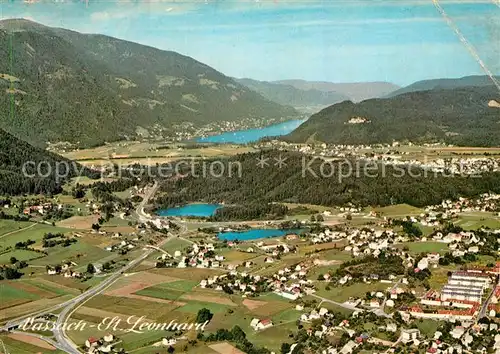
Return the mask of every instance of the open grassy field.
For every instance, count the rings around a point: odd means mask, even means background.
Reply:
[[[7,308],[0,310],[0,322],[4,322],[8,319],[18,317],[28,313],[39,311],[43,309],[49,308],[55,305],[69,300],[73,296],[67,295],[63,296],[48,299],[43,299],[35,300],[30,302]]]
[[[84,149],[61,153],[66,157],[84,164],[104,165],[105,164],[114,163],[126,165],[134,163],[149,164],[164,163],[185,158],[213,157],[222,156],[230,156],[243,153],[255,151],[252,147],[237,145],[223,145],[202,147],[194,149],[184,149],[184,144],[173,144],[167,149],[162,148],[164,144],[144,142],[117,142],[94,148]]]
[[[0,249],[4,249],[7,247],[14,247],[17,242],[21,241],[25,241],[29,239],[40,242],[45,234],[49,232],[54,233],[71,231],[64,228],[55,227],[51,225],[43,224],[37,224],[32,227],[33,223],[27,222],[17,222],[18,226],[23,229],[18,232],[6,235],[5,233],[3,237],[0,237]]]
[[[47,265],[60,263],[64,261],[73,261],[78,264],[82,264],[86,265],[91,262],[95,262],[109,256],[109,253],[101,248],[91,245],[80,239],[75,243],[74,243],[67,247],[63,247],[62,245],[56,246],[49,249],[48,248],[49,256],[35,260],[31,264],[44,266]]]
[[[488,227],[494,229],[500,228],[500,218],[494,216],[490,213],[484,213],[478,212],[459,216],[458,220],[454,223],[459,226],[466,230],[474,230],[478,229],[482,227]]]
[[[381,216],[393,217],[402,216],[418,215],[422,213],[423,209],[418,208],[405,204],[398,204],[384,207],[374,208],[369,208],[368,211],[373,210],[381,214]]]
[[[11,220],[6,220],[0,219],[0,238],[4,237],[7,234],[27,227],[33,224],[34,223],[28,222],[22,222]]]
[[[384,283],[378,282],[372,283],[358,283],[351,285],[347,286],[335,287],[330,287],[330,291],[325,289],[326,285],[322,284],[318,286],[319,290],[315,294],[327,299],[339,302],[343,302],[347,300],[351,297],[364,297],[365,293],[371,291],[385,291],[389,287],[391,287],[391,284]]]
[[[394,246],[400,248],[408,247],[410,253],[414,254],[427,253],[437,252],[438,253],[444,253],[450,251],[446,243],[438,242],[409,242],[405,243],[401,243]]]
[[[22,261],[26,261],[42,257],[45,255],[43,254],[29,250],[25,250],[19,249],[20,250],[15,250],[4,252],[0,254],[0,264],[9,264],[10,262],[11,257],[15,257],[17,260]]]
[[[21,303],[34,300],[41,298],[34,294],[12,285],[5,282],[1,282],[0,285],[0,290],[1,308],[8,307],[15,303]]]
[[[64,352],[59,350],[55,350],[43,348],[23,341],[14,339],[6,335],[1,335],[0,338],[4,344],[7,350],[12,354],[32,354],[36,353],[49,354],[64,354]]]
[[[185,249],[191,245],[189,242],[184,240],[180,238],[173,238],[170,240],[162,246],[162,249],[172,253],[178,250],[181,251]]]

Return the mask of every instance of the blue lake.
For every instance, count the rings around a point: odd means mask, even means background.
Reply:
[[[252,229],[245,231],[221,232],[217,235],[220,240],[225,240],[232,241],[237,240],[241,241],[259,239],[263,238],[278,237],[284,236],[288,234],[298,234],[304,231],[300,229]]]
[[[265,137],[280,136],[288,134],[294,130],[306,120],[304,119],[300,119],[298,120],[293,120],[269,126],[261,128],[250,129],[223,133],[218,135],[214,135],[205,137],[197,138],[195,142],[214,143],[229,143],[244,144],[254,142]]]
[[[222,207],[222,205],[216,204],[187,204],[187,205],[165,209],[158,210],[156,213],[160,216],[187,216],[204,217],[208,217],[214,215],[217,209]]]

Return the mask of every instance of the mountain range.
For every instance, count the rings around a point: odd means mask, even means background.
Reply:
[[[282,105],[291,106],[304,113],[314,113],[323,108],[336,103],[351,99],[350,97],[338,92],[332,91],[323,91],[315,89],[300,89],[288,84],[282,84],[274,82],[261,81],[245,78],[243,79],[234,79],[239,83],[260,94],[264,97],[272,101]]]
[[[335,83],[323,81],[290,80],[289,80],[274,81],[274,83],[292,86],[300,90],[316,90],[324,92],[335,92],[346,97],[353,102],[359,102],[367,99],[383,97],[401,88],[400,86],[387,82],[366,82],[344,83]]]
[[[454,89],[435,89],[424,91],[414,91],[401,94],[391,98],[366,100],[359,103],[347,101],[330,106],[315,114],[284,139],[297,142],[318,141],[339,144],[357,144],[390,143],[394,141],[431,142],[439,141],[466,146],[500,146],[500,116],[499,93],[495,85],[483,86],[469,86],[461,87],[457,82]]]
[[[166,51],[102,35],[83,34],[63,29],[47,27],[27,20],[2,20],[0,24],[0,45],[9,50],[3,50],[0,55],[0,88],[4,93],[0,99],[0,127],[22,138],[39,145],[56,141],[67,141],[85,147],[134,136],[138,127],[149,129],[168,129],[177,123],[188,122],[198,125],[223,121],[239,121],[244,118],[265,118],[274,119],[298,115],[294,108],[283,106],[269,100],[210,67],[191,58],[171,51]]]

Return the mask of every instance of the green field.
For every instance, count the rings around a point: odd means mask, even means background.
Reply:
[[[415,323],[419,330],[428,338],[432,338],[437,330],[444,322],[426,319],[419,319],[415,321]]]
[[[197,312],[203,308],[207,308],[208,309],[213,313],[217,313],[226,312],[229,307],[229,306],[221,304],[211,303],[207,302],[189,301],[187,304],[178,308],[177,311],[184,312],[192,314],[196,314]]]
[[[47,284],[40,281],[37,281],[36,278],[34,279],[25,279],[23,280],[24,282],[46,291],[48,291],[60,296],[66,295],[72,293],[72,292],[66,290],[59,287]]]
[[[3,282],[0,285],[0,298],[2,303],[15,300],[35,300],[39,299],[39,296],[20,289],[18,289]]]
[[[357,283],[349,286],[331,287],[330,286],[330,290],[325,290],[326,285],[318,285],[319,291],[316,292],[316,295],[335,301],[339,302],[343,302],[347,300],[351,297],[364,297],[367,291],[385,291],[391,284],[376,282],[374,283]]]
[[[4,235],[11,232],[27,227],[33,224],[34,223],[28,222],[20,222],[12,220],[6,220],[0,219],[0,238]]]
[[[59,350],[52,350],[46,349],[13,339],[6,336],[0,336],[0,338],[3,342],[7,350],[12,354],[31,354],[36,353],[49,354],[64,354],[64,352]]]
[[[89,244],[78,238],[78,242],[74,243],[67,247],[60,245],[47,249],[49,256],[30,262],[33,264],[42,266],[60,263],[64,261],[71,260],[78,264],[83,264],[85,265],[90,262],[94,262],[102,259],[110,255],[108,252],[100,248]]]
[[[471,213],[471,215],[461,215],[455,224],[460,226],[464,229],[469,230],[474,230],[478,229],[482,227],[488,227],[494,229],[500,228],[500,219],[494,216],[490,213],[483,213],[477,212],[479,213]]]
[[[180,238],[172,238],[160,248],[172,253],[178,250],[181,251],[185,249],[191,245],[190,243]]]
[[[413,215],[420,215],[423,211],[422,209],[405,204],[396,204],[398,205],[385,206],[387,207],[371,208],[367,210],[373,210],[379,213],[383,216],[394,217],[400,216],[401,217]]]
[[[66,232],[71,231],[67,229],[45,224],[38,224],[28,229],[23,230],[7,236],[0,238],[0,249],[4,249],[7,247],[14,247],[17,242],[21,241],[25,241],[29,239],[39,242],[42,240],[44,235],[49,232],[54,233],[62,232]],[[25,228],[33,224],[26,222],[21,222],[17,224],[23,227],[21,228]]]
[[[416,254],[437,252],[438,253],[444,253],[449,251],[448,247],[446,243],[438,242],[409,242],[405,243],[401,243],[394,246],[398,248],[408,247],[410,253]]]
[[[180,298],[185,292],[180,290],[176,290],[158,285],[143,289],[135,293],[138,295],[151,297],[156,298],[170,300],[176,300]]]
[[[41,253],[36,252],[27,250],[17,249],[0,254],[0,264],[9,264],[10,262],[10,258],[13,257],[20,261],[26,261],[37,258],[44,257],[45,255]]]

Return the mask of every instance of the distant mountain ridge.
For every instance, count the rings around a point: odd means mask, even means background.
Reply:
[[[301,90],[317,90],[326,92],[330,92],[332,91],[347,97],[354,102],[359,102],[367,99],[384,97],[390,93],[401,88],[400,86],[387,82],[369,82],[347,83],[335,83],[323,81],[290,80],[289,80],[272,81],[275,83],[289,85]]]
[[[274,82],[261,81],[245,78],[240,79],[234,79],[239,83],[257,92],[267,99],[282,105],[291,106],[301,111],[313,113],[327,106],[350,99],[349,97],[341,93],[330,91],[324,91],[313,89],[306,90],[297,88],[292,85],[278,83]]]
[[[398,95],[411,92],[431,90],[440,89],[451,89],[464,87],[483,86],[490,86],[494,84],[489,76],[484,75],[482,76],[467,76],[460,78],[452,78],[434,79],[418,81],[408,86],[401,88],[386,95],[386,97],[394,97]],[[500,76],[495,78],[500,81]]]
[[[41,145],[49,141],[68,141],[85,147],[136,135],[138,126],[156,131],[167,130],[174,124],[189,122],[199,125],[220,121],[238,121],[244,118],[273,119],[297,115],[296,110],[272,102],[210,67],[191,58],[171,51],[166,51],[102,35],[89,35],[63,29],[47,27],[27,20],[2,20],[0,24],[0,43],[4,49],[0,55],[0,88],[4,93],[0,98],[0,127],[22,138]]]
[[[366,100],[359,103],[347,101],[330,106],[314,115],[284,139],[299,142],[310,140],[340,144],[357,144],[390,143],[394,141],[430,142],[439,141],[465,146],[500,146],[500,109],[493,102],[498,102],[499,92],[495,86],[475,86],[452,89],[439,89],[404,93],[391,98]]]

